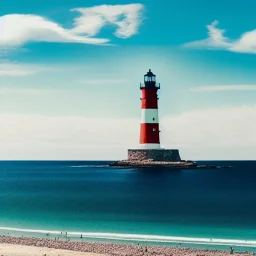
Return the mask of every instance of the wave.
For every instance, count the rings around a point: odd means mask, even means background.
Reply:
[[[21,232],[26,233],[49,234],[56,235],[60,236],[65,234],[68,237],[72,238],[83,236],[83,238],[105,239],[109,240],[132,241],[156,242],[173,243],[182,243],[208,245],[232,246],[251,247],[256,247],[256,240],[246,240],[230,239],[208,238],[184,237],[171,236],[157,235],[130,234],[114,233],[90,232],[74,232],[70,231],[66,232],[54,230],[29,229],[6,227],[0,227],[0,230],[5,231]]]

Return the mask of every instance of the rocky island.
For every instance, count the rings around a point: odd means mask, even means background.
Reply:
[[[116,161],[110,164],[109,167],[122,168],[167,168],[171,169],[198,168],[226,168],[226,166],[219,166],[197,165],[197,163],[193,161],[187,161],[181,160],[180,154],[178,149],[166,149],[161,147],[160,140],[160,135],[158,112],[158,96],[157,92],[160,88],[160,84],[156,82],[156,76],[150,69],[144,76],[144,83],[140,83],[141,97],[141,113],[140,132],[139,149],[128,149],[128,159],[126,160]]]
[[[181,160],[179,153],[179,150],[175,149],[155,149],[150,150],[138,149],[128,149],[128,159],[124,160],[116,161],[109,164],[109,167],[124,168],[158,168],[181,169],[193,169],[198,168],[202,169],[203,168],[207,169],[212,168],[228,168],[231,166],[224,166],[202,165],[198,165],[195,161]]]
[[[177,169],[184,168],[197,168],[197,164],[195,162],[191,161],[180,161],[176,162],[164,161],[154,161],[151,159],[146,159],[148,160],[134,161],[126,160],[116,161],[110,164],[109,167],[131,168],[173,168]]]

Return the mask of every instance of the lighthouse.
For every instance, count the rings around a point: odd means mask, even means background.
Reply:
[[[144,82],[140,84],[141,96],[141,111],[140,132],[139,147],[136,149],[128,149],[128,161],[134,162],[135,161],[142,161],[165,162],[177,162],[181,161],[178,149],[167,149],[161,148],[160,143],[159,117],[158,112],[158,101],[159,99],[157,93],[160,88],[160,84],[156,82],[156,76],[150,69],[144,76]]]
[[[160,138],[158,110],[158,97],[157,92],[160,88],[160,84],[156,83],[156,76],[152,72],[150,68],[147,73],[144,77],[144,83],[140,83],[140,89],[142,94],[141,101],[141,113],[140,136],[140,148],[145,149],[160,149]]]

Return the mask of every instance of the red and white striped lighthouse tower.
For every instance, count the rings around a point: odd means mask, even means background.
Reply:
[[[160,149],[159,123],[158,112],[158,97],[157,92],[160,88],[160,84],[156,83],[156,77],[150,69],[144,77],[144,83],[139,85],[142,92],[141,105],[141,111],[140,144],[140,149]]]
[[[144,77],[144,83],[140,84],[140,88],[142,92],[141,103],[141,113],[140,136],[140,147],[136,149],[128,149],[128,163],[124,160],[124,166],[133,166],[134,162],[137,167],[137,161],[139,162],[138,166],[143,166],[144,161],[146,161],[144,167],[148,166],[149,162],[153,162],[158,163],[153,166],[159,166],[163,165],[163,162],[167,162],[172,163],[181,161],[178,149],[167,149],[161,148],[160,143],[159,119],[158,116],[158,97],[157,93],[160,88],[160,84],[156,82],[156,77],[150,69]]]

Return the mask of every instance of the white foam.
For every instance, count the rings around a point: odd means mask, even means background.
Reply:
[[[114,240],[137,241],[159,242],[180,243],[198,244],[215,245],[240,246],[245,247],[256,247],[256,240],[247,240],[229,239],[207,238],[185,237],[170,236],[154,235],[131,234],[113,233],[90,232],[67,232],[67,237],[80,237],[81,235],[85,238],[92,238]],[[0,230],[4,231],[8,231],[30,233],[46,234],[61,235],[66,234],[66,232],[53,230],[29,229],[18,228],[6,227],[0,227]]]

